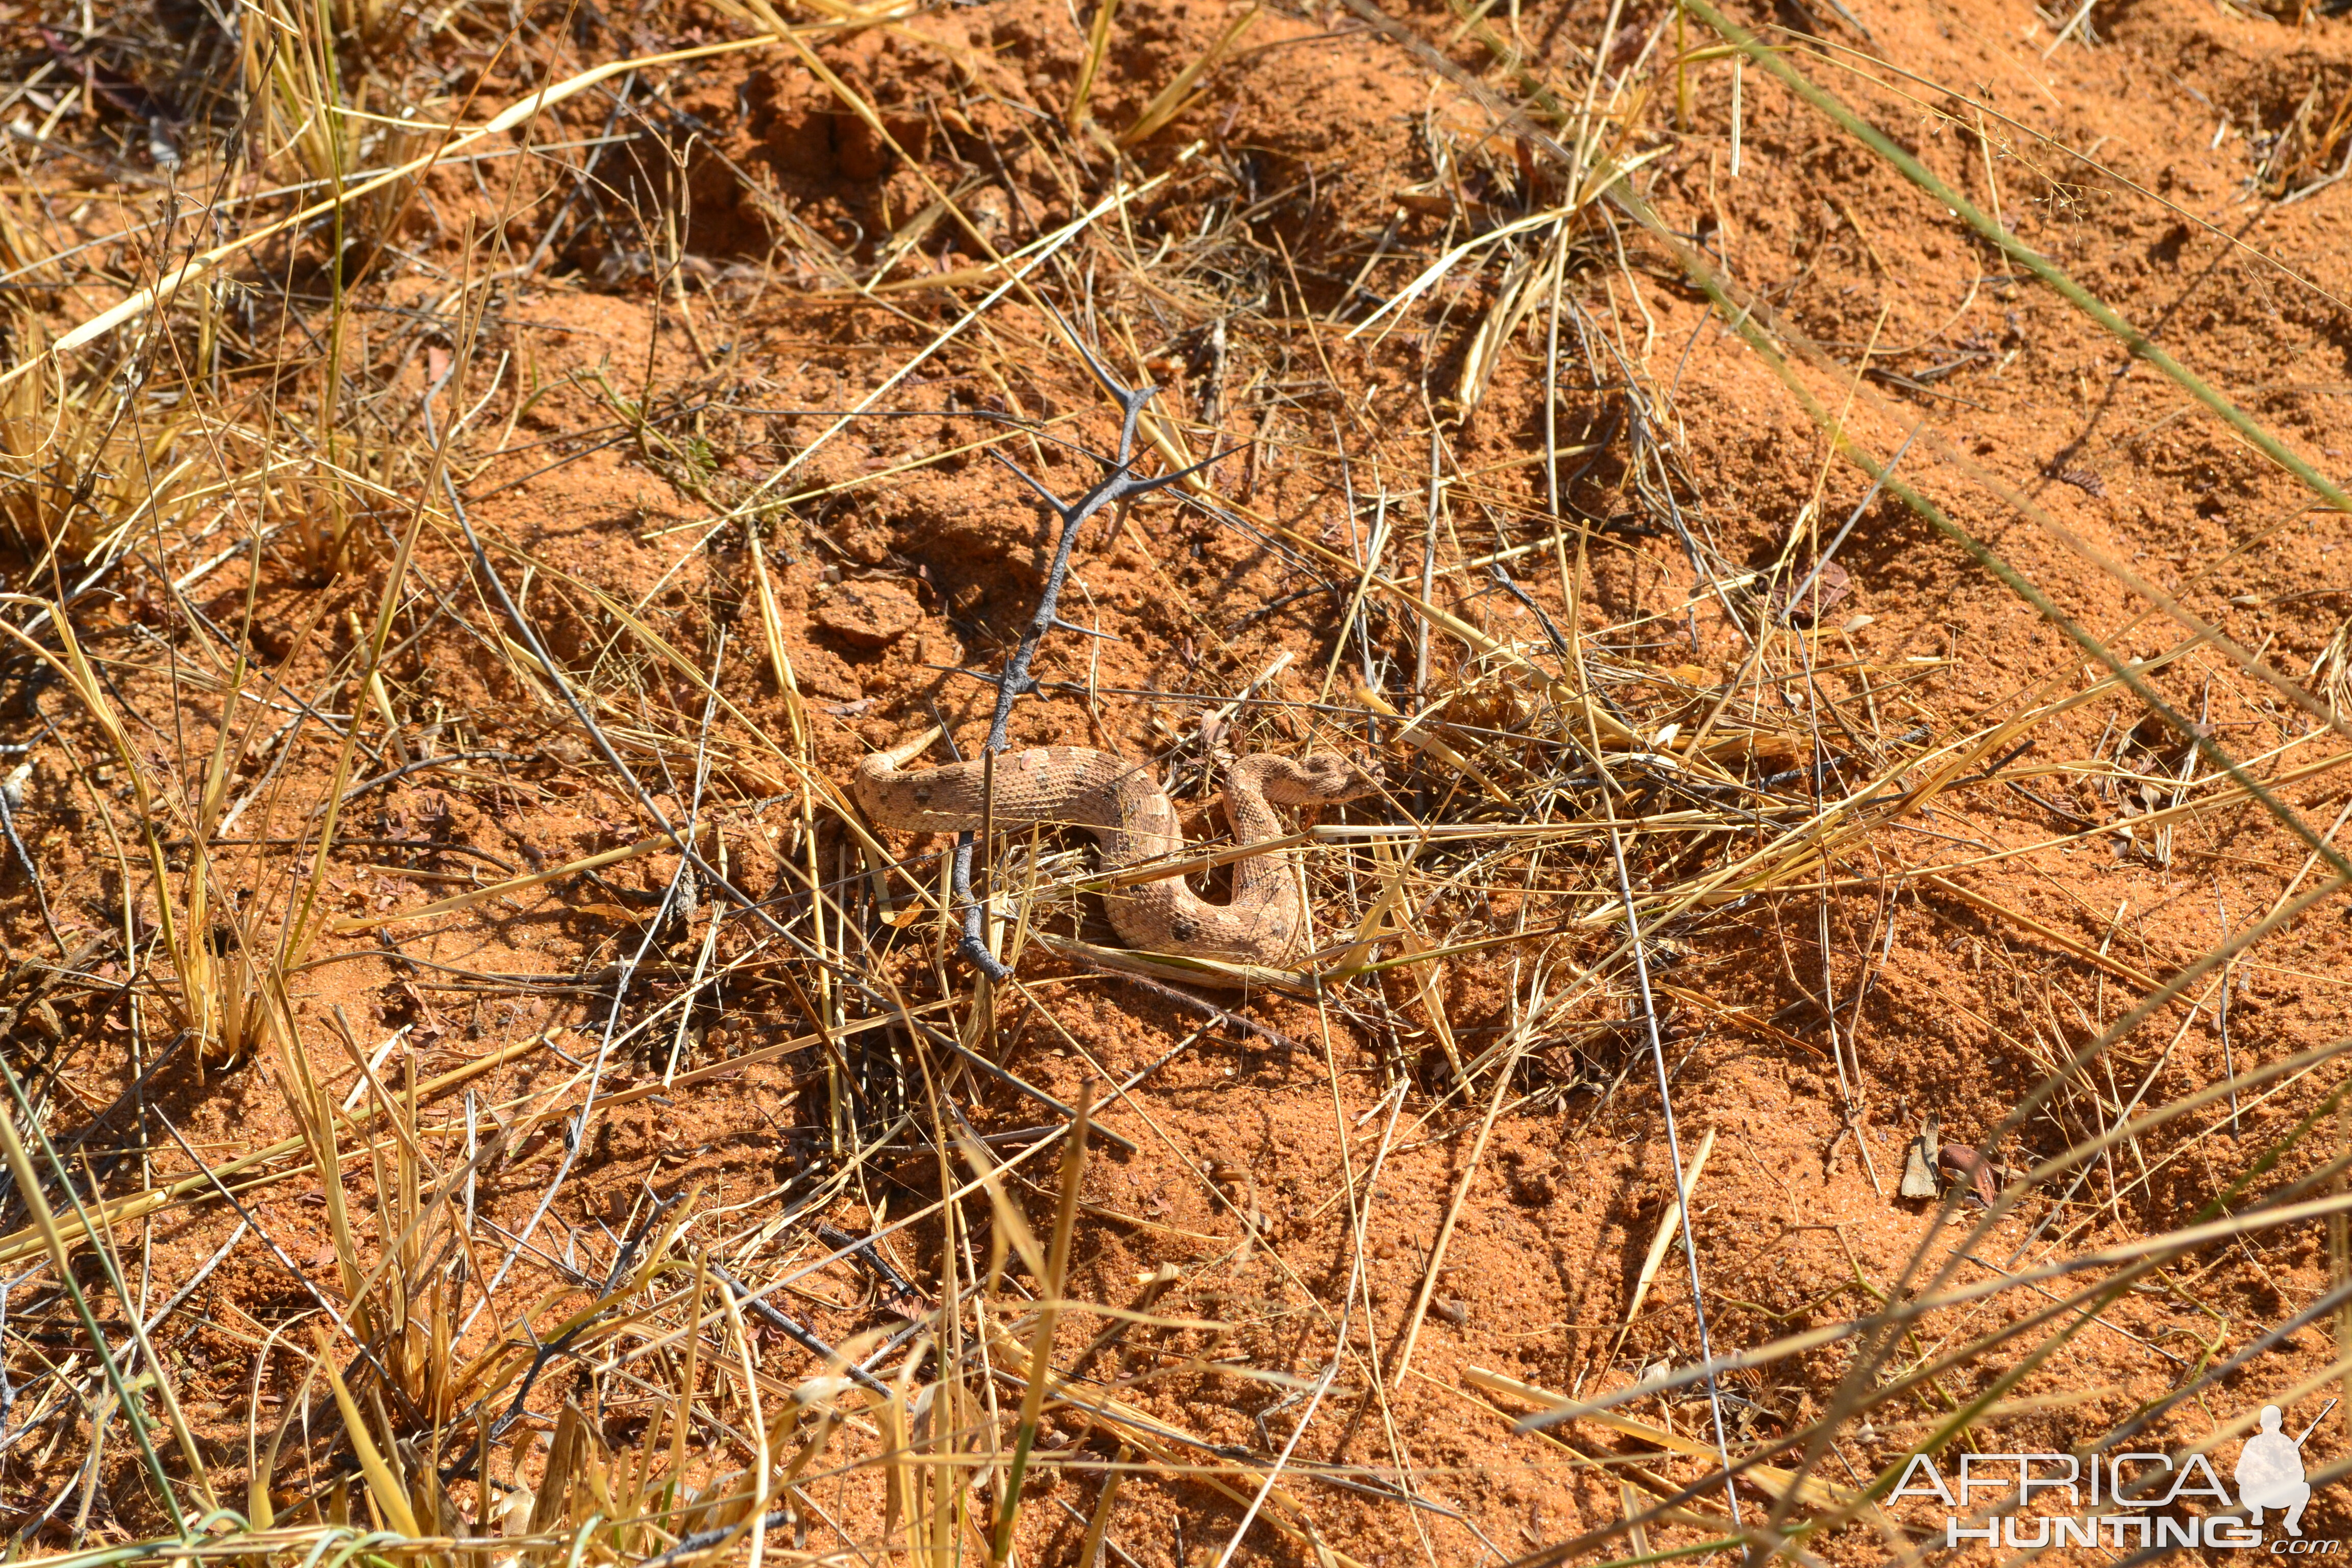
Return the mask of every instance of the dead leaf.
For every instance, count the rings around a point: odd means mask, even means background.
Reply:
[[[1905,1199],[1934,1199],[1941,1190],[1927,1157],[1926,1140],[1913,1140],[1907,1150],[1899,1192]]]
[[[1817,568],[1795,569],[1772,587],[1768,598],[1775,616],[1789,625],[1813,626],[1826,610],[1846,597],[1851,589],[1851,579],[1844,568],[1832,559],[1820,562]],[[1801,584],[1805,586],[1801,603],[1796,593]]]
[[[1971,1179],[1976,1195],[1989,1208],[1995,1202],[1998,1191],[1995,1180],[1995,1166],[1974,1149],[1963,1144],[1947,1142],[1942,1145],[1938,1159],[1939,1165],[1950,1180]]]
[[[1940,1194],[1941,1187],[1935,1170],[1937,1153],[1941,1150],[1938,1120],[1932,1115],[1924,1120],[1920,1135],[1908,1145],[1898,1194],[1906,1199],[1935,1199]]]

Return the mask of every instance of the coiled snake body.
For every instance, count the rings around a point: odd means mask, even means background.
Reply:
[[[1107,871],[1181,855],[1185,844],[1174,808],[1150,769],[1103,752],[1067,745],[1002,752],[994,767],[993,826],[1000,832],[1034,825],[1083,826],[1097,838]],[[1223,907],[1203,901],[1177,876],[1113,890],[1106,895],[1111,921],[1124,941],[1136,948],[1258,964],[1280,964],[1294,952],[1307,925],[1293,852],[1252,855],[1234,863],[1233,900]],[[936,738],[937,731],[866,759],[853,777],[853,794],[870,818],[886,827],[950,833],[983,830],[984,763],[977,760],[911,772],[905,767]],[[1224,800],[1238,845],[1263,843],[1285,833],[1272,805],[1334,804],[1376,791],[1376,775],[1341,757],[1327,754],[1294,759],[1261,753],[1236,758],[1227,768]]]

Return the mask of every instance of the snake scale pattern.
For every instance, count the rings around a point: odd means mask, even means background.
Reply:
[[[1181,855],[1186,846],[1175,809],[1151,769],[1104,752],[1073,745],[1002,752],[996,761],[992,817],[999,833],[1039,825],[1085,828],[1097,838],[1108,872]],[[1224,906],[1205,902],[1177,876],[1120,889],[1105,895],[1112,923],[1129,945],[1157,952],[1276,966],[1295,953],[1307,926],[1294,850],[1248,856],[1234,863],[1233,900]],[[949,833],[983,829],[984,770],[980,760],[910,771],[907,766],[937,738],[937,731],[866,758],[853,776],[853,795],[871,820],[891,828]],[[1339,755],[1312,754],[1298,760],[1260,752],[1234,759],[1227,767],[1224,799],[1237,844],[1244,847],[1282,837],[1286,831],[1273,806],[1335,804],[1377,792],[1377,775]]]

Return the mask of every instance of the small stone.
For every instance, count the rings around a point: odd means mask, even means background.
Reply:
[[[863,689],[854,672],[839,656],[823,647],[810,645],[789,649],[792,672],[801,694],[853,703],[864,699]]]
[[[851,582],[840,585],[820,598],[813,610],[815,622],[854,647],[871,649],[886,647],[919,623],[921,614],[918,603],[907,590],[887,582]]]
[[[1011,215],[1009,199],[1002,187],[982,186],[964,199],[963,208],[973,227],[989,245],[995,246],[1008,231]],[[967,237],[960,237],[960,247],[968,254],[980,255],[979,247]]]

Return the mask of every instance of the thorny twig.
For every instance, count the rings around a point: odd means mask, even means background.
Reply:
[[[888,1398],[890,1390],[860,1363],[845,1361],[839,1352],[797,1321],[778,1310],[726,1270],[714,1264],[710,1266],[710,1276],[734,1295],[737,1300],[827,1364],[840,1363],[845,1374],[867,1389]]]
[[[66,952],[66,945],[56,923],[40,873],[23,841],[15,822],[10,799],[12,784],[0,784],[0,830],[5,830],[6,840],[25,872],[37,898],[43,921],[60,955]]]
[[[1038,685],[1029,672],[1035,654],[1046,633],[1055,627],[1081,631],[1057,616],[1058,599],[1068,573],[1073,548],[1082,527],[1104,508],[1171,486],[1213,466],[1230,452],[1223,452],[1190,468],[1145,479],[1132,473],[1136,429],[1145,405],[1159,389],[1149,385],[1130,389],[1118,382],[1064,321],[1064,331],[1102,387],[1121,406],[1121,430],[1116,459],[1099,458],[1110,469],[1105,478],[1074,501],[1065,501],[1010,460],[991,453],[1028,485],[1062,525],[1039,602],[1003,672],[992,680],[997,694],[984,752],[1000,755],[1007,747],[1010,714],[1017,699]],[[972,896],[971,873],[977,835],[968,830],[959,834],[953,859],[952,889],[964,925],[957,951],[990,979],[1002,982],[1011,972],[988,952],[982,931],[983,908]]]

